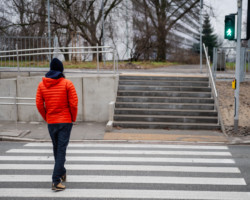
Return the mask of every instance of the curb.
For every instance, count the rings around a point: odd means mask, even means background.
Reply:
[[[70,142],[74,143],[87,142],[106,143],[111,143],[109,142],[116,143],[148,143],[167,144],[171,143],[190,144],[215,144],[220,145],[218,144],[231,145],[250,145],[250,140],[245,140],[247,141],[242,140],[238,141],[231,141],[233,140],[226,142],[196,142],[178,141],[169,141],[153,140],[149,141],[141,140],[70,140]],[[46,140],[27,138],[17,138],[13,137],[1,136],[0,139],[0,141],[25,142],[41,142],[39,143],[51,142],[51,140]]]
[[[171,143],[190,144],[216,144],[235,145],[250,145],[250,140],[244,140],[244,138],[240,139],[242,138],[232,137],[233,138],[228,137],[227,136],[228,140],[227,142],[204,142],[182,141],[172,141],[152,140],[102,140],[96,139],[98,140],[71,140],[69,141],[75,143],[80,142],[87,142],[106,143],[111,143],[109,142],[116,143],[156,143],[160,144],[160,143],[164,144]],[[0,136],[0,141],[25,142],[41,142],[39,143],[47,142],[51,142],[51,140],[38,139],[28,138],[24,138],[5,136]]]

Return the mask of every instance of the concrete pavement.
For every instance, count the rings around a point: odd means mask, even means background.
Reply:
[[[106,123],[86,122],[80,122],[74,125],[71,136],[71,141],[82,141],[87,140],[104,141],[108,141],[112,140],[117,141],[148,141],[165,142],[185,142],[208,143],[245,144],[250,144],[250,137],[229,137],[218,131],[196,131],[174,130],[138,129],[120,129],[120,128],[107,132],[105,130]],[[15,122],[6,122],[0,121],[0,140],[34,141],[50,141],[50,139],[46,124],[34,122],[26,123],[18,123],[17,126]],[[168,74],[174,75],[182,73],[183,74],[193,74],[206,75],[205,66],[200,74],[200,70],[199,65],[191,65],[187,66],[173,66],[155,69],[145,70],[120,70],[119,73],[141,73]],[[217,79],[231,79],[235,76],[231,70],[226,72],[217,72]],[[88,70],[74,69],[75,70],[66,69],[65,72],[70,76],[74,75],[79,76],[79,73],[94,73]],[[31,74],[40,76],[44,74],[43,70],[47,72],[47,68],[40,69],[34,68],[34,71],[38,74]],[[0,72],[16,70],[15,68],[9,69],[1,68]],[[250,79],[250,74],[247,74],[245,78]],[[22,71],[29,71],[32,69],[22,69]]]
[[[77,122],[73,127],[71,135],[71,142],[92,141],[98,141],[131,142],[156,142],[162,143],[166,142],[189,143],[207,143],[240,144],[250,144],[250,137],[229,137],[225,135],[220,131],[211,131],[189,130],[181,130],[159,129],[127,129],[115,128],[111,131],[105,132],[106,123],[86,122]],[[48,131],[46,123],[40,123],[34,122],[24,123],[6,122],[0,121],[0,140],[5,141],[31,141],[42,142],[51,141]]]

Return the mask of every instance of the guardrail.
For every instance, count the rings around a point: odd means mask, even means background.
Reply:
[[[0,51],[0,54],[1,64],[3,59],[5,59],[5,64],[6,62],[6,58],[8,58],[8,60],[9,64],[12,57],[13,62],[14,64],[14,58],[17,62],[17,68],[19,73],[20,71],[20,66],[19,64],[20,58],[24,57],[37,56],[37,61],[39,62],[39,58],[38,56],[51,55],[70,54],[68,55],[81,54],[79,55],[88,54],[96,54],[97,67],[96,69],[99,74],[100,70],[100,66],[99,55],[103,53],[103,57],[106,57],[107,52],[112,54],[113,68],[113,73],[118,72],[118,59],[117,52],[110,46],[101,46],[79,47],[58,47],[44,48],[24,49],[18,49],[16,44],[16,50]],[[70,50],[72,51],[63,52],[61,51],[57,52],[49,51],[52,50],[61,50],[64,49]],[[76,51],[78,50],[88,50],[86,51]],[[46,51],[44,52],[37,52],[39,51]]]

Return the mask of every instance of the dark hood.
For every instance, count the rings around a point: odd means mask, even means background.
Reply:
[[[46,73],[45,77],[47,78],[56,79],[63,78],[61,77],[65,78],[64,74],[62,72],[53,70],[50,70],[50,71]]]
[[[46,88],[49,88],[56,85],[61,81],[65,78],[63,78],[55,79],[43,77],[43,79],[42,80]]]

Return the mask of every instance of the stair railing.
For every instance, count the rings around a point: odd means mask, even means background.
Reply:
[[[208,57],[208,55],[204,42],[203,44],[204,50],[206,59],[206,63],[208,70],[209,78],[209,82],[211,86],[212,84],[212,90],[215,97],[216,99],[218,96],[218,95],[214,79],[211,69],[210,64]]]
[[[225,135],[226,137],[227,135],[225,131],[225,127],[222,119],[221,113],[219,107],[218,95],[214,79],[211,68],[210,63],[208,56],[208,53],[204,43],[203,44],[204,50],[206,58],[206,65],[208,69],[209,81],[210,87],[212,84],[212,91],[214,98],[215,105],[214,108],[215,110],[217,107],[218,117],[218,124],[220,124],[223,132]]]

